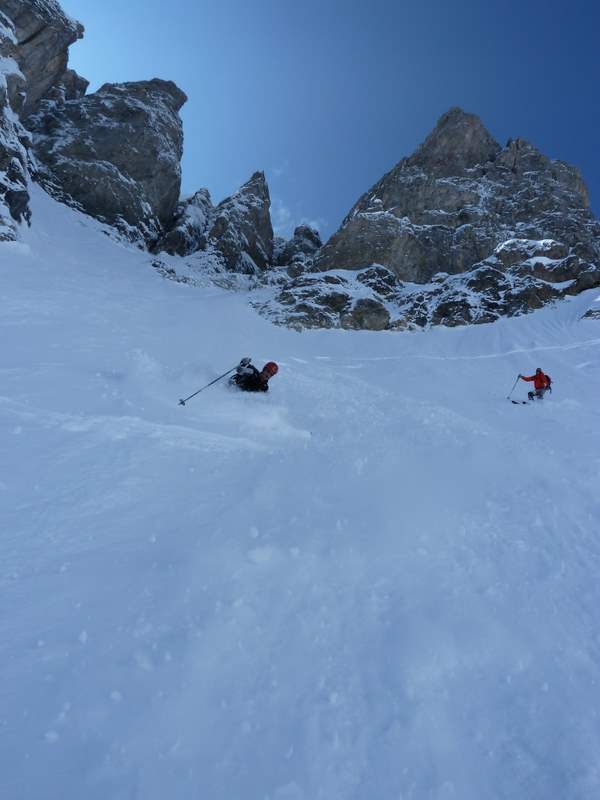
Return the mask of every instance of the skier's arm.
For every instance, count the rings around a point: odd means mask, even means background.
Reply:
[[[244,363],[243,365],[241,361],[236,370],[236,374],[246,376],[251,376],[258,375],[258,371],[256,367],[249,363]]]
[[[520,375],[520,378],[525,381],[530,382],[535,380],[535,375],[531,376],[528,376]]]

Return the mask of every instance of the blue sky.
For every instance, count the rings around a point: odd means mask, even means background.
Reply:
[[[589,188],[595,213],[600,213],[600,59],[597,36],[600,25],[600,5],[594,0],[540,0],[394,2],[345,0],[292,2],[269,0],[126,0],[62,0],[63,8],[86,25],[86,37],[71,49],[71,65],[91,81],[90,92],[103,83],[159,77],[174,80],[190,97],[182,112],[185,135],[183,193],[207,186],[216,202],[232,192],[257,169],[265,169],[272,194],[274,225],[287,235],[301,221],[315,222],[327,238],[359,196],[404,156],[410,154],[429,132],[441,114],[454,104],[479,115],[501,145],[510,137],[523,136],[548,155],[578,165]]]

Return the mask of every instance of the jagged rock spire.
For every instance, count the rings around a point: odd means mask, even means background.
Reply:
[[[431,133],[408,161],[412,166],[419,166],[425,171],[436,176],[459,175],[468,169],[494,160],[502,149],[476,115],[468,113],[457,107],[453,107],[441,117]]]

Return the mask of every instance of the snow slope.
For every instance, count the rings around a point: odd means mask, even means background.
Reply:
[[[337,331],[294,332],[272,326],[249,308],[247,294],[181,285],[159,277],[146,254],[104,236],[100,225],[33,190],[34,225],[19,244],[0,244],[0,428],[3,444],[0,462],[0,761],[4,800],[450,800],[589,800],[600,796],[600,494],[600,325],[578,319],[596,297],[589,293],[528,316],[481,326],[405,334]],[[279,361],[281,369],[267,396],[243,395],[219,383],[181,408],[176,402],[246,356]],[[517,372],[532,372],[539,365],[555,379],[553,397],[530,407],[505,401]]]

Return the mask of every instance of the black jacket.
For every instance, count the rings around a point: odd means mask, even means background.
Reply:
[[[236,374],[230,379],[230,383],[245,391],[255,392],[259,391],[268,392],[268,380],[263,379],[259,371],[252,365],[242,367],[238,367]]]

